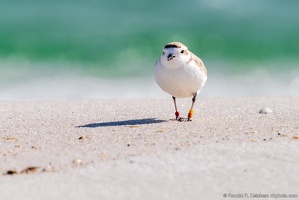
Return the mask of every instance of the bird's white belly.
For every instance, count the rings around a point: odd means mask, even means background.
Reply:
[[[194,94],[201,90],[204,85],[206,80],[206,76],[203,74],[197,66],[183,66],[177,69],[168,69],[160,65],[161,66],[156,66],[154,72],[156,81],[162,90],[168,93],[173,96],[181,98],[187,97],[191,97]]]

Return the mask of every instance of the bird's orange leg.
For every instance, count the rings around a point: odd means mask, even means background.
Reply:
[[[188,121],[191,121],[191,119],[194,113],[193,107],[196,100],[197,93],[196,93],[193,95],[191,109],[189,110],[188,117]]]

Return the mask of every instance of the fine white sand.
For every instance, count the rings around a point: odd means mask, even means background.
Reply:
[[[222,195],[231,193],[266,194],[299,194],[299,97],[242,97],[240,98],[199,98],[195,108],[195,114],[192,122],[180,122],[169,120],[174,117],[174,110],[171,98],[146,100],[139,99],[127,100],[56,101],[0,101],[0,199],[113,199],[225,199]],[[178,107],[182,115],[186,117],[191,103],[191,99],[178,99]],[[273,113],[259,114],[260,109],[266,107],[270,108]]]

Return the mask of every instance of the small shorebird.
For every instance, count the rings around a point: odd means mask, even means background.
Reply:
[[[177,120],[181,121],[185,118],[181,118],[177,108],[176,102],[176,98],[183,98],[192,97],[192,103],[191,108],[189,111],[187,120],[190,122],[194,112],[193,107],[196,100],[196,97],[203,87],[207,79],[207,71],[202,60],[195,55],[187,49],[185,45],[179,42],[171,42],[164,46],[162,55],[159,60],[155,63],[154,72],[155,78],[157,83],[163,91],[169,93],[172,97],[174,102],[175,110],[175,115]]]

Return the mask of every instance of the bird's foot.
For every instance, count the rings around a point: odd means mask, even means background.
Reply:
[[[193,120],[191,119],[194,113],[194,110],[192,109],[190,109],[188,114],[188,118],[184,118],[179,116],[180,114],[177,110],[175,113],[176,118],[174,119],[170,119],[173,121],[185,122],[189,122]]]
[[[191,119],[187,118],[185,118],[181,117],[177,119],[177,121],[182,122],[188,122],[193,121]]]

